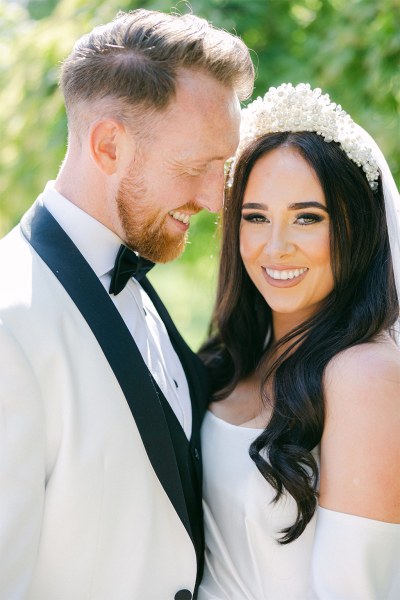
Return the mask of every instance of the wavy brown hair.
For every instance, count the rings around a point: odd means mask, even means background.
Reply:
[[[289,543],[299,537],[314,514],[317,505],[318,467],[310,451],[320,443],[324,425],[324,405],[323,374],[328,362],[338,353],[354,345],[373,340],[382,332],[391,329],[397,319],[399,308],[392,269],[381,182],[373,193],[362,170],[353,163],[335,142],[327,143],[318,134],[306,132],[268,134],[254,141],[242,154],[236,167],[233,185],[226,201],[223,220],[223,236],[217,298],[208,340],[199,352],[210,372],[215,400],[225,398],[243,378],[255,371],[261,375],[262,400],[272,406],[272,416],[265,429],[251,445],[249,452],[258,469],[275,491],[275,502],[287,491],[297,503],[297,517],[294,523],[282,531],[281,544]],[[314,315],[280,340],[266,342],[267,333],[272,327],[271,310],[247,274],[240,255],[239,232],[243,197],[252,168],[261,157],[281,146],[289,146],[295,149],[315,171],[324,193],[330,220],[331,263],[335,286]],[[271,363],[272,352],[279,357]],[[273,394],[267,393],[267,383]]]

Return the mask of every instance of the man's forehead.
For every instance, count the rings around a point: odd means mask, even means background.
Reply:
[[[235,151],[238,143],[240,120],[240,104],[234,91],[202,72],[192,71],[182,76],[178,85],[176,96],[162,113],[156,113],[152,123],[154,134],[154,138],[167,144],[171,150],[178,152],[180,156],[187,154],[197,161],[224,160],[232,155]],[[195,79],[198,73],[200,78]]]
[[[198,111],[202,113],[211,111],[228,113],[228,117],[239,108],[239,102],[235,90],[218,81],[212,76],[201,70],[190,70],[186,69],[181,71],[177,78],[175,99],[171,102],[171,107],[177,110]]]

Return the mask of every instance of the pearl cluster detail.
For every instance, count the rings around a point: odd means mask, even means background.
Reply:
[[[268,133],[289,132],[314,132],[321,136],[328,143],[333,141],[337,142],[350,159],[364,171],[371,189],[376,190],[379,176],[378,166],[370,148],[368,148],[358,132],[356,125],[348,114],[342,109],[341,105],[331,102],[329,95],[322,93],[320,88],[311,89],[309,83],[301,83],[295,86],[290,83],[285,83],[277,87],[271,87],[263,97],[259,97],[242,110],[242,117],[240,135],[240,142],[236,153],[228,166],[228,176],[227,185],[232,186],[233,175],[235,163],[245,148],[256,139]]]

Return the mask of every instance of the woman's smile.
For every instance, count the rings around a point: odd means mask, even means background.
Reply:
[[[265,277],[267,281],[271,285],[278,287],[291,287],[296,285],[302,281],[306,275],[308,268],[304,267],[262,267]]]

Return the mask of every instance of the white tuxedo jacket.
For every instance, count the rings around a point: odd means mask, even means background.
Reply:
[[[70,240],[43,206],[35,205],[23,222],[23,232],[18,226],[0,242],[0,600],[187,600],[195,593],[196,574],[202,548],[193,535],[175,453],[157,389],[126,327],[103,287]],[[199,437],[197,432],[206,401],[199,365],[177,333],[158,299],[158,309],[185,368],[192,394],[194,420],[192,443],[194,470],[200,482]],[[91,327],[81,311],[94,314]],[[154,293],[147,282],[148,294]],[[69,283],[58,281],[65,276]]]

